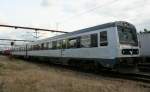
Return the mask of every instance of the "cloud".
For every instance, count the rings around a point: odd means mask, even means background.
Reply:
[[[137,27],[138,31],[143,29],[144,28],[149,28],[150,30],[149,24],[150,26],[150,11],[149,13],[150,5],[150,0],[129,0],[131,1],[123,0],[72,0],[22,0],[24,1],[16,0],[2,0],[4,1],[0,1],[0,23],[4,24],[8,24],[24,26],[35,27],[51,29],[56,30],[62,30],[71,32],[72,31],[85,28],[92,26],[98,25],[109,22],[121,20],[130,22],[134,24]],[[0,28],[0,37],[6,38],[27,39],[34,39],[31,34],[33,34],[33,30],[29,35],[25,30],[16,29],[18,30],[10,29],[4,29]],[[50,32],[43,34],[43,31],[39,34],[45,37],[49,37],[57,34],[51,34]],[[22,35],[27,35],[25,36],[27,37],[23,36]]]
[[[102,0],[98,2],[93,2],[92,0],[87,3],[89,4],[85,3],[81,3],[83,4],[82,6],[77,8],[76,10],[74,7],[74,11],[80,9],[82,10],[79,11],[85,11],[81,8],[83,8],[83,6],[87,7],[83,9],[92,10],[90,11],[81,12],[78,14],[74,14],[77,16],[74,16],[71,18],[66,19],[66,21],[62,23],[63,27],[67,29],[68,30],[75,29],[84,28],[84,25],[90,25],[104,23],[112,21],[121,20],[127,21],[132,23],[137,26],[137,24],[141,24],[145,21],[149,21],[150,19],[149,14],[150,16],[150,12],[147,10],[150,8],[149,3],[150,5],[150,1],[146,0],[143,1],[139,0],[130,0],[130,2],[129,2],[125,0],[115,0],[113,3],[113,0],[105,1],[105,4],[103,1],[105,0]],[[92,5],[99,6],[96,8],[92,8],[89,6],[95,7]],[[67,27],[70,26],[70,28]],[[83,1],[85,0],[80,0]],[[142,29],[137,29],[140,30]],[[137,28],[139,28],[138,26]],[[104,4],[101,4],[102,3]]]

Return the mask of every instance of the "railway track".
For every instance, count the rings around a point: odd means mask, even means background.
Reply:
[[[75,68],[69,67],[69,69],[73,69],[73,70],[85,73],[91,73],[92,74],[101,76],[114,78],[119,79],[124,79],[136,81],[148,83],[150,83],[150,71],[149,73],[147,72],[130,73],[122,73],[114,71],[106,70],[101,70],[97,71],[93,70],[82,70],[82,68]]]
[[[121,73],[113,71],[105,70],[96,71],[94,70],[86,70],[88,71],[77,68],[79,69],[76,69],[71,67],[71,68],[69,66],[69,69],[73,69],[73,70],[84,73],[88,73],[100,76],[108,77],[112,78],[121,79],[131,80],[140,82],[149,83],[150,83],[150,74],[144,72],[134,73]],[[150,86],[149,87],[150,89]]]
[[[137,80],[150,83],[150,74],[136,73],[138,74],[130,74],[130,76],[132,76]]]
[[[134,73],[136,74],[132,73],[127,74],[125,73],[124,73],[111,72],[110,74],[110,71],[107,75],[106,73],[107,72],[103,73],[102,75],[111,77],[116,78],[118,78],[130,80],[141,82],[150,83],[150,74],[140,73]]]
[[[149,72],[150,74],[150,63],[143,63],[138,65],[140,71],[145,72]]]
[[[73,67],[64,65],[54,64],[50,64],[47,62],[42,62],[38,61],[38,62],[31,61],[29,62],[37,64],[41,67],[44,67],[45,66],[57,68],[63,69],[67,69],[75,71],[81,73],[91,74],[95,76],[101,76],[113,78],[119,79],[123,79],[137,81],[141,82],[150,83],[150,74],[146,74],[145,72],[141,72],[133,74],[129,73],[128,74],[126,73],[121,73],[113,71],[105,70],[101,70],[97,71],[93,70],[85,70],[81,68]],[[150,86],[149,87],[150,89]]]

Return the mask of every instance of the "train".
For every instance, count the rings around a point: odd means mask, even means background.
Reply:
[[[150,61],[148,61],[150,58],[150,48],[149,50],[150,46],[150,33],[148,32],[142,32],[138,34],[138,37],[140,46],[140,50],[141,54],[140,55],[143,59],[143,61],[148,62]]]
[[[11,54],[11,50],[7,49],[8,50],[4,50],[0,51],[0,55],[10,56]]]
[[[0,55],[4,54],[3,53],[3,51],[0,51]]]
[[[141,61],[139,65],[138,66],[139,70],[143,72],[148,72],[149,74],[150,68],[150,60],[149,62],[150,58],[150,48],[149,50],[150,46],[150,32],[141,32],[139,33],[138,34],[138,38],[139,42],[140,52],[141,53],[140,56],[140,61]]]
[[[66,65],[78,67],[83,67],[89,69],[95,68],[96,69],[105,69],[119,71],[125,71],[130,72],[136,70],[137,64],[139,63],[138,58],[140,55],[139,45],[137,36],[137,32],[135,26],[132,24],[128,22],[124,21],[114,21],[116,22],[112,22],[99,25],[79,30],[72,32],[51,37],[33,42],[19,46],[16,46],[12,47],[11,51],[11,55],[15,57],[20,57],[28,59],[40,60],[47,61],[51,63]]]

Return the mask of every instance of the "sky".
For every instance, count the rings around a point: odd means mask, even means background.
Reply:
[[[126,21],[131,23],[135,25],[138,31],[138,32],[144,29],[145,28],[150,29],[150,11],[149,13],[150,5],[150,0],[129,0],[131,1],[125,0],[0,0],[0,24],[5,24],[23,26],[34,27],[51,29],[55,30],[59,30],[71,32],[76,30],[98,25],[109,22],[118,21]],[[0,38],[22,39],[31,40],[35,40],[34,35],[35,35],[34,31],[28,30],[17,29],[17,30],[5,28],[0,28]],[[44,38],[56,35],[58,35],[61,33],[41,32],[40,31],[39,35],[41,39]],[[7,42],[1,41],[0,43],[9,43]]]

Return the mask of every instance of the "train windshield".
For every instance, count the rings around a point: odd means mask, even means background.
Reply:
[[[136,33],[136,29],[134,28],[130,28],[118,26],[118,31],[120,44],[126,44],[136,46],[138,45],[137,34]]]

